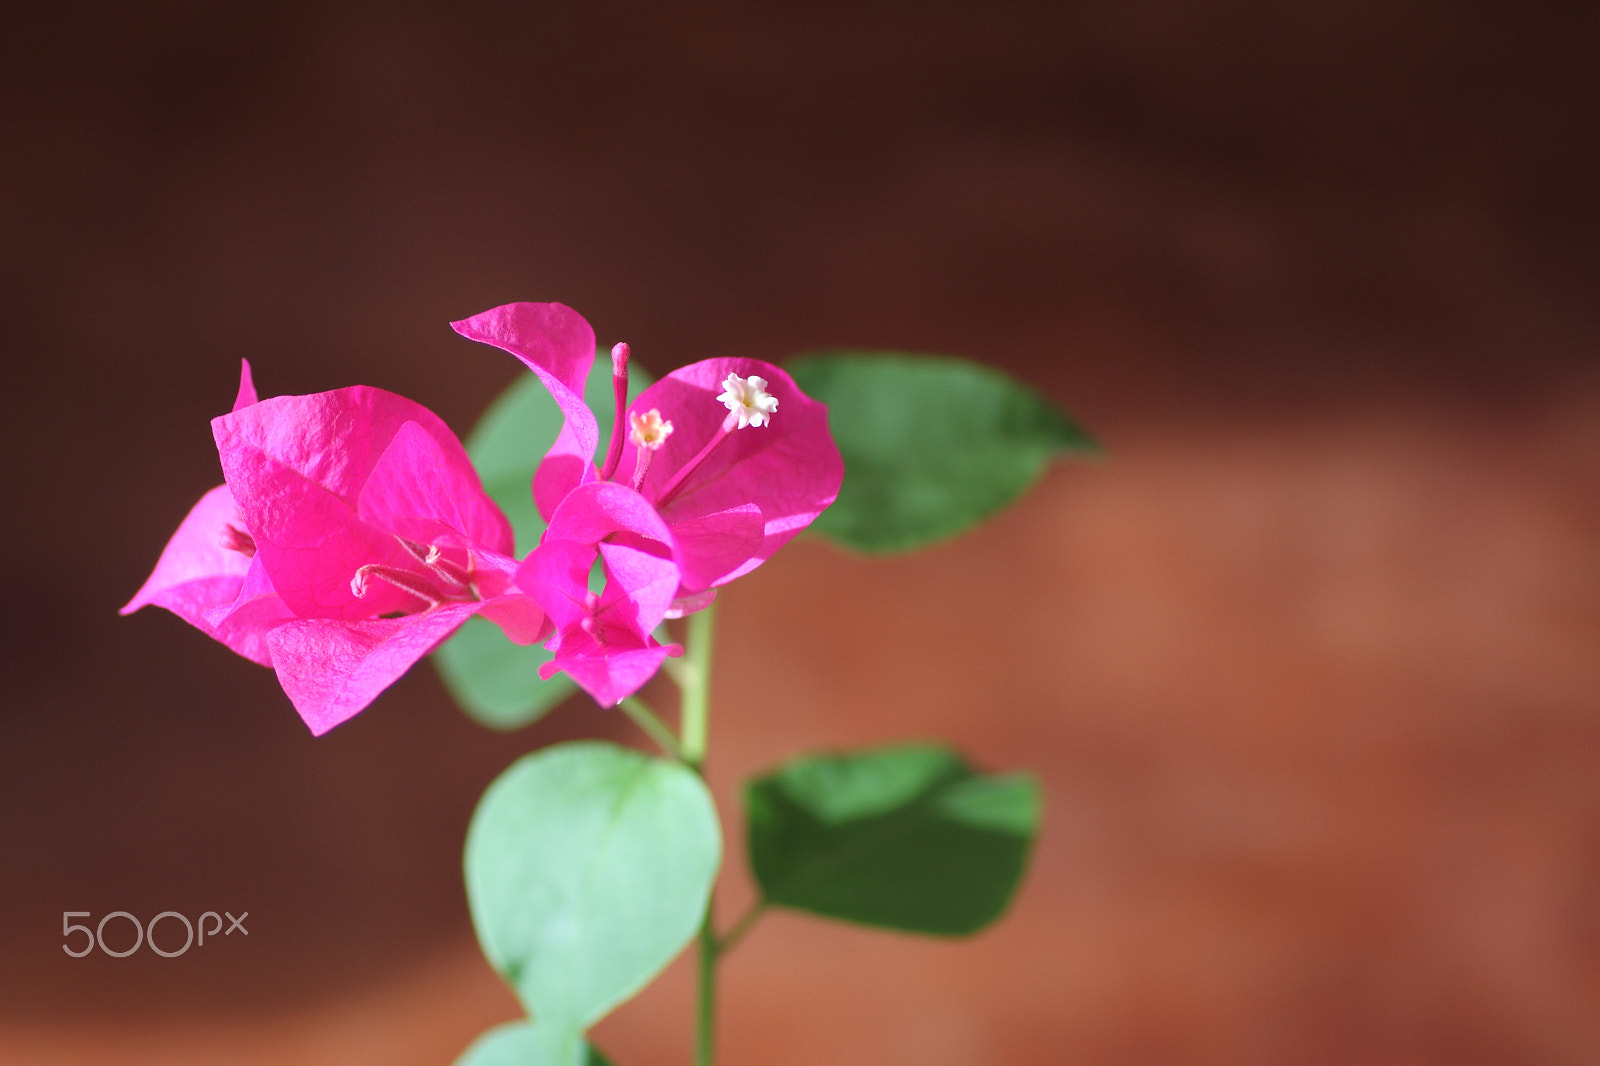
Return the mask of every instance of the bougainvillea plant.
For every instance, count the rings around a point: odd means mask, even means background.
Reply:
[[[754,359],[705,359],[649,383],[619,343],[603,358],[587,321],[563,304],[517,303],[453,323],[458,334],[508,351],[531,370],[491,407],[465,447],[431,411],[405,398],[366,386],[258,401],[247,363],[232,411],[212,421],[225,482],[201,496],[124,612],[161,605],[242,655],[272,669],[314,735],[351,718],[430,651],[462,709],[492,729],[521,728],[579,688],[603,708],[620,707],[662,751],[660,757],[599,740],[557,744],[521,758],[487,788],[467,832],[464,872],[473,921],[487,959],[518,994],[528,1018],[491,1029],[462,1054],[457,1066],[586,1066],[607,1061],[585,1034],[694,941],[699,965],[695,1066],[714,1061],[716,965],[769,907],[867,925],[944,937],[971,934],[1001,916],[1019,882],[1038,826],[1040,797],[1027,775],[978,773],[951,749],[927,743],[797,757],[745,785],[747,851],[760,899],[727,930],[715,925],[710,895],[723,856],[718,817],[702,776],[707,751],[715,596],[806,529],[860,553],[908,552],[959,533],[1013,501],[1054,457],[1095,447],[1061,411],[1006,375],[956,358],[838,351],[798,358],[786,370]],[[637,691],[661,669],[679,688],[676,730]]]

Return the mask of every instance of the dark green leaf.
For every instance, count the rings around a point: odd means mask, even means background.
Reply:
[[[530,1015],[542,1025],[581,1032],[645,984],[696,934],[720,860],[720,834],[711,798],[700,778],[685,767],[604,742],[574,742],[553,746],[519,760],[489,787],[475,812],[467,837],[465,863],[468,897],[478,938],[491,964],[514,986]]]
[[[787,367],[803,391],[829,405],[829,426],[845,461],[845,479],[838,499],[810,528],[852,548],[878,553],[911,550],[960,533],[1014,501],[1041,473],[1053,455],[1096,451],[1095,443],[1053,404],[1006,374],[963,359],[893,353],[835,352],[803,357]]]
[[[973,772],[954,751],[935,745],[909,745],[850,754],[800,757],[745,787],[751,864],[765,902],[854,922],[932,934],[957,935],[972,933],[1003,914],[1022,874],[1038,824],[1041,803],[1036,783],[1025,775],[984,775]]]
[[[541,647],[513,645],[493,623],[473,618],[434,654],[434,661],[455,701],[476,721],[495,729],[515,729],[532,723],[576,689],[564,674],[542,682],[537,671],[552,655]],[[563,415],[536,375],[524,371],[487,410],[467,440],[467,448],[487,491],[513,523],[519,559],[536,546],[545,527],[531,498],[531,483],[536,468],[559,434]],[[615,413],[609,353],[600,352],[590,373],[584,396],[599,420],[599,450],[606,447]],[[634,364],[630,368],[630,397],[636,395],[652,379]]]

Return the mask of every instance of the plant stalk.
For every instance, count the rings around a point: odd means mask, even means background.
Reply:
[[[707,910],[698,935],[698,993],[695,1053],[695,1066],[713,1066],[715,1058],[716,968],[719,953],[716,934],[713,925],[711,900],[708,899]]]
[[[671,758],[680,761],[685,761],[681,747],[673,733],[650,707],[637,697],[630,695],[622,700],[618,707],[636,724]]]
[[[705,761],[708,739],[709,698],[715,606],[711,605],[689,617],[685,656],[682,662],[680,744],[685,761],[698,771]]]
[[[690,616],[680,683],[681,701],[679,746],[683,760],[703,777],[708,743],[709,696],[714,624],[714,605]],[[708,900],[697,940],[698,994],[694,1066],[713,1066],[715,1055],[715,1005],[718,940],[714,925],[714,890]]]

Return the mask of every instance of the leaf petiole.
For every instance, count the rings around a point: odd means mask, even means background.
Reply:
[[[651,708],[636,696],[629,696],[624,698],[619,705],[620,709],[647,734],[654,740],[664,753],[676,761],[685,762],[683,750],[671,730]]]

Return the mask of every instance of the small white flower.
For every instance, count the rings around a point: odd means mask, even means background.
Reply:
[[[765,391],[768,381],[758,376],[743,378],[736,374],[730,374],[723,383],[724,391],[718,398],[730,412],[737,413],[739,430],[749,426],[760,427],[769,424],[778,404],[778,400]]]
[[[629,441],[638,447],[653,450],[659,450],[665,440],[674,430],[673,422],[662,419],[658,409],[652,409],[644,414],[634,412],[629,415]]]

